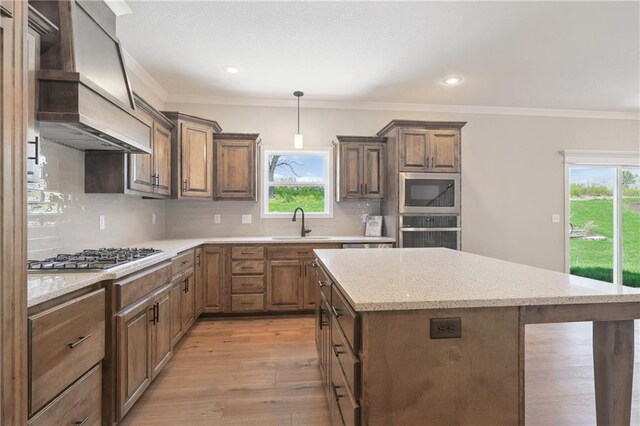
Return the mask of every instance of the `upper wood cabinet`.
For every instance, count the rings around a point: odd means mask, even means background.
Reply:
[[[92,151],[85,152],[85,193],[124,193],[156,198],[168,198],[171,193],[171,134],[173,123],[138,96],[134,94],[138,116],[151,128],[151,154],[135,154],[118,152]]]
[[[133,190],[165,196],[169,196],[171,191],[171,131],[173,127],[173,123],[135,94],[135,101],[138,111],[149,124],[152,130],[152,154],[129,154],[129,188]]]
[[[409,172],[444,172],[455,173],[460,171],[460,132],[457,130],[437,130],[403,129],[399,141],[399,149],[400,171]]]
[[[216,122],[177,112],[163,112],[175,125],[171,133],[172,145],[171,159],[172,165],[172,181],[171,190],[173,198],[213,199],[213,134],[221,131],[220,126]]]
[[[221,133],[214,135],[214,157],[215,171],[214,200],[257,200],[257,154],[258,134]]]
[[[389,170],[396,170],[400,172],[430,172],[459,173],[461,169],[461,129],[467,122],[446,122],[424,121],[393,120],[376,135],[388,137],[391,144],[390,149],[392,149],[390,156]]]
[[[337,136],[337,186],[339,193],[338,200],[345,199],[380,199],[384,198],[386,138],[349,136]]]

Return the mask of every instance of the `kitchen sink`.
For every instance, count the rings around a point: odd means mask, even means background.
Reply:
[[[291,237],[273,237],[270,239],[275,240],[329,240],[332,238],[330,237],[314,237],[308,236],[310,237],[293,236],[289,236]]]

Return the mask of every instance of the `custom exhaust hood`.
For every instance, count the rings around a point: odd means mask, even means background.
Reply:
[[[58,27],[59,31],[42,36],[41,43],[40,70],[38,74],[39,93],[37,118],[40,125],[41,136],[48,140],[82,150],[124,151],[138,153],[151,153],[151,128],[136,112],[133,95],[126,72],[120,43],[116,37],[116,17],[104,1],[89,0],[85,1],[73,0],[33,0],[29,3]]]

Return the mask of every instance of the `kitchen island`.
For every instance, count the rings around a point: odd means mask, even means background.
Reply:
[[[524,424],[524,348],[526,324],[592,321],[597,420],[599,425],[628,425],[630,421],[633,366],[634,319],[640,318],[640,290],[446,249],[398,249],[394,250],[316,250],[318,269],[317,340],[321,369],[334,424],[364,424],[368,425],[415,424],[502,425]]]

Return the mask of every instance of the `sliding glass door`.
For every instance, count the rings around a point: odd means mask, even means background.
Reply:
[[[636,287],[640,287],[640,167],[633,166],[568,164],[568,219],[569,223],[568,266],[569,273],[612,283]]]
[[[622,242],[622,284],[634,287],[640,287],[640,167],[626,167],[621,169],[622,202],[621,206],[622,214],[621,232]]]

